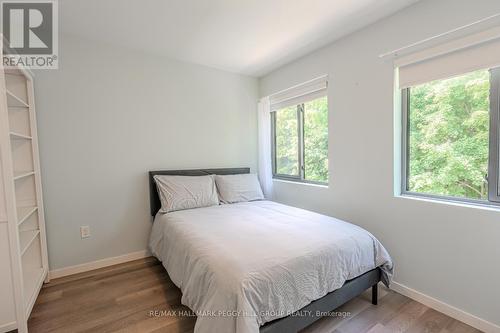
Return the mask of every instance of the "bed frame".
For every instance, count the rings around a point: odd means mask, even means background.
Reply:
[[[346,281],[342,287],[309,304],[292,315],[269,322],[259,328],[261,333],[297,332],[329,313],[333,313],[335,309],[352,299],[358,296],[366,290],[371,288],[372,304],[377,305],[378,293],[378,284],[381,280],[381,269],[378,267],[353,279]],[[153,177],[156,175],[170,175],[199,176],[213,174],[222,175],[226,175],[250,173],[250,168],[222,168],[220,169],[203,169],[181,170],[162,170],[149,172],[150,210],[151,216],[154,217],[159,210],[161,205]]]

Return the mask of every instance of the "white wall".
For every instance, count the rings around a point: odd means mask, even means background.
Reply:
[[[170,169],[249,166],[256,172],[256,105],[258,90],[256,79],[144,54],[129,50],[90,42],[73,37],[65,37],[60,40],[60,70],[36,71],[35,88],[43,188],[48,240],[50,268],[55,269],[146,249],[150,226],[147,170]],[[90,225],[92,237],[82,240],[78,231],[80,225]]]
[[[327,189],[305,185],[275,182],[275,196],[278,201],[332,215],[360,225],[372,232],[385,244],[395,261],[396,281],[496,324],[500,325],[500,242],[500,211],[455,206],[393,197],[393,158],[393,64],[379,60],[378,55],[490,15],[500,12],[500,2],[496,0],[427,0],[410,7],[388,18],[279,69],[261,79],[260,95],[265,96],[322,74],[329,74],[329,133],[330,185]]]

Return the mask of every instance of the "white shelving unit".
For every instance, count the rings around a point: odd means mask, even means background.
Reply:
[[[12,295],[12,299],[2,299],[0,306],[0,332],[16,329],[20,332],[27,332],[27,321],[42,285],[48,278],[48,263],[39,158],[32,75],[24,69],[0,69],[0,240],[8,240],[0,248],[0,271],[9,272],[11,280],[3,286],[3,279],[7,279],[7,274],[1,277],[0,295]]]

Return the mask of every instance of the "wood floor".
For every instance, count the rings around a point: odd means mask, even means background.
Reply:
[[[30,333],[45,332],[192,332],[196,318],[192,316],[168,316],[166,311],[183,310],[186,314],[190,310],[180,304],[181,293],[171,281],[162,266],[152,257],[54,280],[44,286],[37,300],[28,323]],[[341,316],[324,318],[305,329],[304,333],[336,332],[341,333],[431,332],[442,333],[470,333],[479,331],[399,294],[382,289],[379,294],[379,304],[375,306],[370,303],[370,297],[367,293],[347,303],[337,310]]]

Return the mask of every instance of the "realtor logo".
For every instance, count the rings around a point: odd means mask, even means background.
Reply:
[[[57,4],[55,0],[48,0],[42,1],[32,0],[30,1],[1,1],[1,8],[3,44],[2,64],[7,67],[13,67],[18,66],[39,69],[50,69],[57,68]]]

